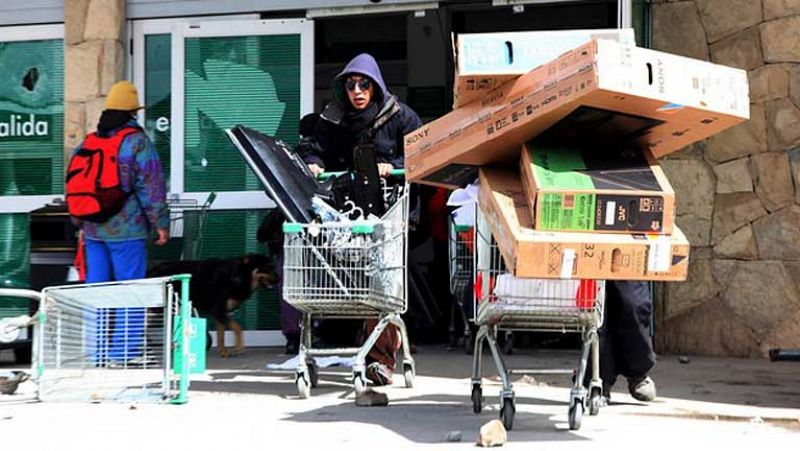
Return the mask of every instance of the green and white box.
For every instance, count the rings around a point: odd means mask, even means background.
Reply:
[[[602,144],[591,147],[563,147],[540,145],[533,141],[524,145],[521,160],[521,171],[528,207],[534,220],[534,228],[538,230],[586,232],[671,234],[674,228],[675,200],[674,192],[662,170],[649,151],[633,147],[614,147],[599,149]]]

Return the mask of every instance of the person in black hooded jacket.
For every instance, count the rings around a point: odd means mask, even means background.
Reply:
[[[380,175],[385,176],[393,169],[404,168],[403,136],[423,125],[418,115],[388,91],[376,61],[371,55],[365,53],[357,56],[350,61],[342,72],[335,77],[333,85],[335,100],[327,105],[320,115],[313,134],[314,146],[307,146],[301,151],[303,159],[315,173],[326,171],[344,171],[353,169],[353,150],[356,145],[368,141],[374,145]]]
[[[374,148],[379,176],[388,176],[392,170],[404,167],[404,136],[422,125],[419,116],[388,91],[377,63],[371,55],[364,53],[352,59],[334,79],[333,88],[335,99],[324,108],[315,126],[312,139],[296,149],[314,174],[326,171],[348,171],[354,169],[353,151],[356,146],[368,144]],[[376,385],[387,385],[392,383],[392,375],[396,362],[396,354],[402,345],[400,334],[396,326],[390,324],[381,335],[367,357],[367,377]],[[369,333],[377,322],[371,319],[367,324]]]

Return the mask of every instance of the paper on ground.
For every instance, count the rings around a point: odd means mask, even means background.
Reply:
[[[352,367],[355,361],[355,357],[326,356],[328,357],[315,357],[314,360],[318,368],[324,368],[336,366]],[[273,369],[292,370],[296,369],[299,363],[299,354],[292,357],[281,363],[270,363],[265,366],[269,369]]]

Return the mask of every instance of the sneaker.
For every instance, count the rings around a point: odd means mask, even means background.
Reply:
[[[366,377],[376,386],[392,385],[392,371],[385,365],[379,362],[373,362],[366,367]]]
[[[628,378],[628,388],[632,397],[637,400],[643,402],[650,402],[654,400],[657,395],[655,383],[648,375],[640,378]]]
[[[604,407],[609,406],[610,404],[611,387],[605,387],[605,385],[602,389],[601,394],[601,406]]]

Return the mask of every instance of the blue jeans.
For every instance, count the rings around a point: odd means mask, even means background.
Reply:
[[[108,360],[123,362],[142,355],[144,338],[145,308],[100,308],[90,314],[91,318],[87,318],[88,324],[96,324],[96,330],[88,338],[90,359],[103,364]],[[139,239],[116,242],[99,241],[86,238],[85,245],[87,268],[87,283],[93,283],[146,278],[146,239]]]

